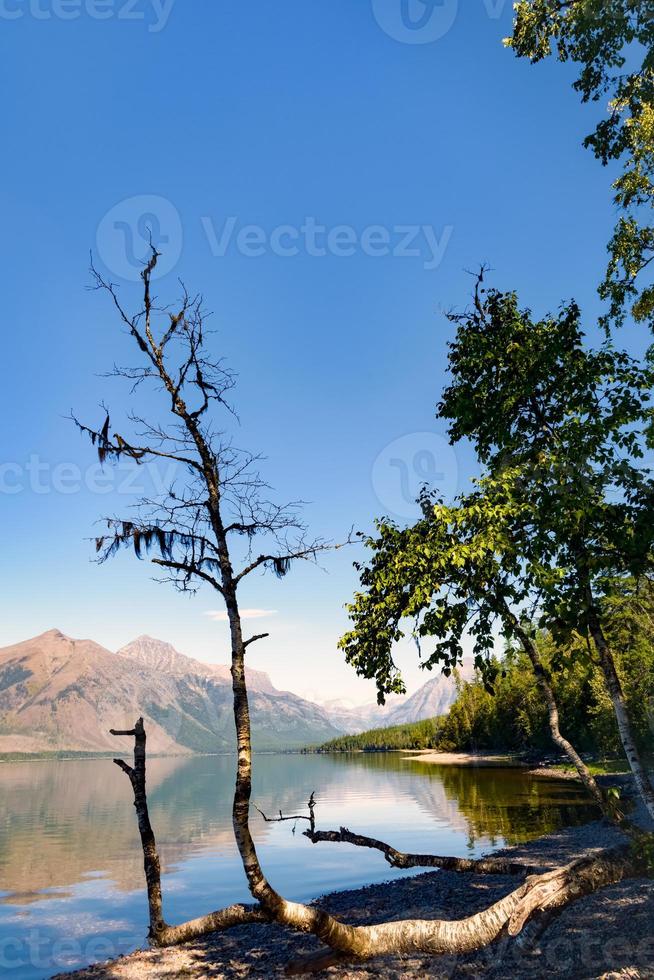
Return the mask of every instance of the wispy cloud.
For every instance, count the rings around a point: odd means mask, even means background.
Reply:
[[[277,614],[277,610],[253,609],[240,609],[240,615],[242,619],[259,619],[272,616]],[[212,610],[204,612],[206,616],[217,622],[224,622],[228,621],[228,616],[226,611],[219,611]]]

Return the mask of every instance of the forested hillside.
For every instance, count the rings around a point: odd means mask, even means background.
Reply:
[[[479,676],[470,681],[458,680],[458,696],[447,715],[411,724],[396,726],[338,738],[323,746],[323,751],[376,751],[388,749],[437,749],[443,751],[499,750],[504,751],[551,751],[553,747],[547,723],[547,709],[527,656],[521,651],[509,650],[503,660],[495,662],[497,673],[492,692],[487,689]],[[548,666],[558,668],[551,673],[561,716],[561,730],[581,751],[601,757],[620,756],[621,748],[613,711],[600,669],[580,637],[572,647],[557,647],[550,635],[540,634],[540,649]],[[641,747],[647,752],[654,750],[654,591],[649,584],[634,592],[618,592],[611,600],[612,638],[617,652],[621,676]]]

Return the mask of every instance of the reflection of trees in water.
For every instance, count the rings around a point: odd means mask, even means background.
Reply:
[[[588,802],[588,797],[576,787],[565,781],[549,780],[530,776],[519,770],[479,769],[466,769],[459,767],[441,767],[440,777],[446,792],[456,799],[458,806],[469,822],[473,837],[486,836],[492,839],[501,837],[509,843],[516,843],[543,835],[566,825],[583,823],[597,816],[597,809]]]
[[[400,755],[306,756],[255,755],[254,800],[266,811],[301,812],[312,791],[317,789],[319,822],[327,827],[333,819],[347,823],[349,804],[372,803],[383,794],[409,812],[414,804],[436,822],[462,834],[471,845],[480,837],[520,841],[590,817],[593,812],[573,785],[530,778],[520,771],[433,766],[408,760]],[[142,862],[129,785],[109,759],[81,761],[20,763],[0,766],[0,890],[28,895],[44,888],[74,884],[90,872],[105,871],[122,889],[136,889],[142,886]],[[199,757],[188,759],[151,759],[147,769],[152,818],[166,869],[203,849],[235,854],[231,825],[231,809],[235,760],[231,757]],[[266,841],[272,828],[255,817],[251,825],[258,844]],[[368,827],[352,827],[365,834]]]
[[[331,757],[341,760],[344,765],[374,772],[383,772],[406,794],[412,796],[424,812],[441,820],[446,819],[451,826],[467,834],[470,847],[481,837],[488,838],[493,845],[500,838],[510,843],[517,843],[549,833],[563,826],[584,823],[597,816],[597,811],[588,801],[586,794],[570,781],[533,777],[520,768],[443,766],[410,760],[400,754],[364,753]]]

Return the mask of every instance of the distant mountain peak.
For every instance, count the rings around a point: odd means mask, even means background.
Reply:
[[[333,725],[341,728],[349,734],[354,734],[375,728],[382,728],[424,720],[446,714],[457,696],[456,680],[454,676],[447,677],[439,671],[412,694],[408,696],[387,696],[385,706],[379,706],[375,703],[350,707],[344,699],[329,701],[322,705]],[[467,659],[457,671],[462,680],[468,680],[473,676],[474,670],[473,666]]]
[[[231,685],[230,667],[225,664],[215,664],[203,662],[181,653],[170,643],[144,634],[131,641],[117,651],[117,656],[126,657],[156,671],[177,676],[181,676],[191,674],[209,678],[219,683]],[[246,668],[246,673],[249,685],[252,690],[268,693],[277,693],[268,675],[264,672]]]
[[[0,752],[101,752],[130,751],[129,740],[118,744],[109,729],[129,729],[139,715],[146,719],[149,748],[155,753],[182,754],[230,750],[234,743],[230,669],[225,665],[206,664],[180,654],[171,644],[142,635],[115,654],[90,640],[74,640],[55,629],[0,650]],[[250,702],[255,747],[288,748],[321,743],[340,734],[321,708],[294,695],[276,690],[265,673],[247,670],[252,695]]]
[[[171,643],[143,634],[125,645],[117,651],[117,655],[137,662],[151,669],[164,673],[175,675],[185,675],[190,673],[202,676],[216,676],[220,679],[226,681],[228,674],[226,666],[205,664],[179,652]]]
[[[71,637],[68,636],[61,631],[57,628],[52,628],[39,635],[36,639],[45,639],[62,640],[70,642],[74,642]]]
[[[98,647],[99,645],[94,641],[87,638],[74,637],[70,636],[57,628],[52,628],[40,634],[21,642],[24,643],[40,643],[45,647],[50,649],[64,646],[75,647],[90,646]]]
[[[173,645],[165,641],[159,640],[148,635],[143,634],[128,643],[117,651],[118,655],[147,664],[149,666],[174,672],[187,672],[190,665],[190,659],[179,653]]]

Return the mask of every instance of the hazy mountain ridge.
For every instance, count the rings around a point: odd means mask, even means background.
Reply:
[[[124,750],[116,738],[109,735],[109,728],[128,729],[141,714],[146,720],[150,752],[181,754],[231,750],[234,745],[231,680],[227,666],[203,664],[179,653],[171,645],[143,636],[114,654],[90,640],[74,640],[53,629],[40,636],[0,650],[0,752],[107,752]],[[323,709],[292,694],[276,690],[265,673],[248,671],[251,688],[250,702],[254,745],[259,748],[299,748],[340,734]]]
[[[409,696],[391,696],[386,699],[386,705],[380,706],[375,703],[359,706],[348,706],[346,702],[339,700],[326,702],[322,705],[334,726],[341,729],[347,734],[357,734],[373,729],[411,723],[446,714],[456,698],[457,694],[455,676],[447,677],[439,673],[431,678],[413,694]],[[472,663],[465,661],[458,673],[462,680],[470,680],[475,672]]]

